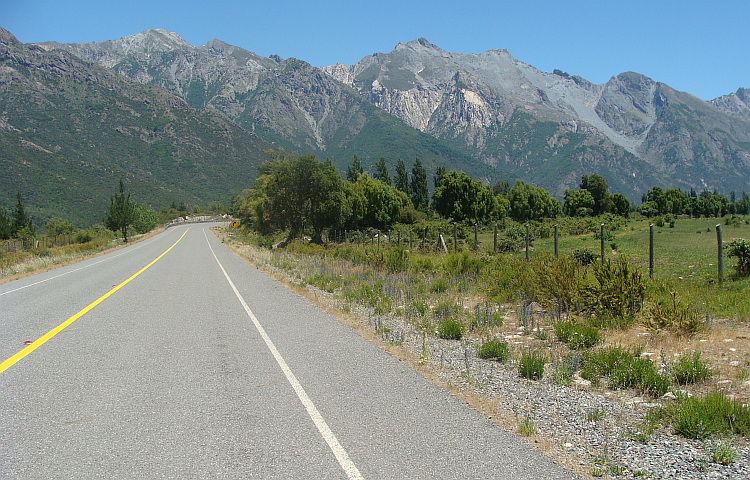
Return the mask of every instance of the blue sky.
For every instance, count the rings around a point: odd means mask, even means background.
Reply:
[[[547,72],[557,68],[599,84],[624,71],[635,71],[707,100],[736,91],[740,87],[750,88],[750,27],[746,0],[664,0],[584,1],[574,0],[476,1],[401,1],[385,0],[362,2],[321,0],[317,2],[216,0],[212,1],[106,0],[0,0],[0,24],[23,42],[47,41],[78,42],[115,39],[151,28],[163,28],[177,33],[194,46],[216,38],[264,56],[296,57],[319,67],[339,62],[349,65],[374,52],[390,52],[397,43],[424,37],[444,50],[463,53],[478,53],[495,48],[507,49],[515,58]]]

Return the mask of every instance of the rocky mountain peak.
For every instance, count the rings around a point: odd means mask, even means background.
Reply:
[[[10,45],[21,44],[12,33],[1,27],[0,28],[0,43]]]

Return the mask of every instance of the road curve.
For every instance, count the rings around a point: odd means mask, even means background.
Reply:
[[[578,478],[424,378],[300,296],[247,264],[219,242],[206,225],[179,226],[138,244],[76,264],[0,285],[0,428],[0,478],[37,479],[63,478],[462,479],[551,479]]]

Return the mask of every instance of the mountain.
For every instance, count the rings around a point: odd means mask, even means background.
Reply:
[[[600,85],[562,71],[543,72],[512,57],[506,50],[492,50],[479,54],[448,53],[422,38],[397,45],[391,52],[368,55],[352,66],[338,64],[318,69],[299,59],[266,58],[215,39],[195,48],[173,32],[150,30],[116,40],[76,44],[43,43],[37,46],[51,53],[64,51],[146,85],[163,88],[205,114],[215,113],[261,138],[293,152],[332,158],[341,171],[356,153],[367,170],[382,155],[392,166],[399,157],[409,163],[419,156],[430,175],[438,165],[464,171],[487,182],[521,179],[547,188],[560,199],[567,188],[577,188],[581,175],[595,173],[604,176],[611,189],[635,200],[654,185],[700,190],[716,189],[724,193],[750,191],[750,110],[747,89],[707,102],[635,72],[625,72]]]
[[[62,216],[82,226],[100,221],[121,177],[135,200],[148,203],[159,210],[173,202],[206,204],[213,199],[228,202],[231,195],[251,185],[259,166],[267,157],[264,151],[274,146],[240,127],[222,115],[208,109],[195,109],[165,90],[132,81],[105,68],[85,61],[61,49],[47,50],[34,45],[22,44],[6,30],[0,29],[0,196],[0,205],[14,205],[16,191],[22,192],[26,208],[40,225],[51,216]]]
[[[190,106],[220,112],[244,128],[290,151],[333,159],[339,169],[344,169],[352,155],[357,155],[365,166],[371,166],[382,156],[393,165],[399,157],[409,163],[417,156],[426,167],[458,165],[475,176],[482,176],[491,169],[463,149],[439,140],[405,124],[361,97],[355,90],[337,81],[322,70],[297,59],[265,58],[215,39],[195,48],[174,33],[157,29],[128,36],[118,40],[77,44],[62,44],[50,42],[39,45],[48,50],[63,49],[81,58],[98,64],[144,84],[163,87],[187,102]]]
[[[559,196],[568,188],[577,186],[581,174],[600,173],[613,188],[633,197],[656,184],[694,189],[750,190],[750,111],[745,90],[712,102],[706,102],[637,73],[622,73],[601,86],[559,70],[548,74],[515,59],[506,50],[492,50],[476,55],[447,52],[421,38],[407,43],[399,43],[391,53],[369,55],[350,67],[339,64],[324,68],[328,74],[353,88],[375,105],[434,137],[457,142],[487,163],[544,186]]]

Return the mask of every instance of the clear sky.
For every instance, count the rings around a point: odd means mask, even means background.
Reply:
[[[330,1],[303,2],[284,0],[181,0],[0,0],[0,25],[23,42],[57,41],[65,43],[115,39],[151,28],[163,28],[177,33],[194,46],[216,38],[267,57],[272,54],[302,59],[318,67],[340,62],[349,65],[374,52],[390,52],[398,42],[424,37],[447,52],[477,53],[496,48],[507,49],[515,58],[546,72],[556,68],[601,84],[616,74],[632,70],[707,100],[736,91],[740,87],[750,88],[750,11],[745,0],[629,0],[607,1],[560,0],[465,0],[461,2],[410,0]]]

